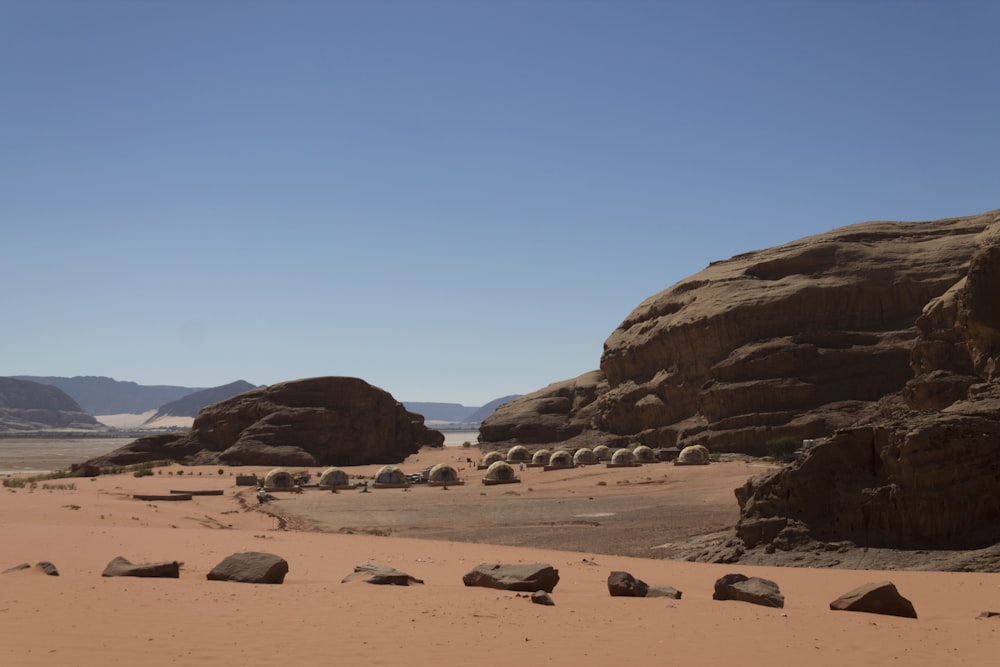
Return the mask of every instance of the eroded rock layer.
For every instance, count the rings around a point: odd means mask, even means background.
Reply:
[[[996,213],[922,223],[874,222],[852,225],[773,248],[751,252],[715,264],[641,303],[606,340],[599,370],[547,387],[502,406],[482,426],[479,439],[487,444],[558,442],[580,444],[641,442],[654,447],[704,444],[712,450],[763,454],[767,442],[779,437],[820,438],[872,416],[881,397],[906,389],[917,399],[936,406],[961,396],[977,377],[971,370],[972,358],[988,353],[959,343],[964,334],[945,325],[957,285],[970,273],[970,263],[1000,216]],[[964,291],[964,308],[982,312],[975,326],[998,328],[998,308],[987,287]],[[921,366],[926,382],[913,384],[911,361]],[[990,279],[993,269],[985,265],[972,268]]]

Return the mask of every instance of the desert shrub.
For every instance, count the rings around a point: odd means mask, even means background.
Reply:
[[[465,448],[471,448],[471,442],[469,441],[465,441],[462,443],[462,447]]]
[[[777,438],[770,440],[765,443],[766,450],[769,456],[776,459],[782,459],[792,454],[801,447],[801,440],[789,436]]]
[[[133,473],[134,477],[139,478],[147,476],[153,476],[154,474],[152,470],[148,468],[144,469],[137,470]]]

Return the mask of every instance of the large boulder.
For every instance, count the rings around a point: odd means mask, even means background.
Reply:
[[[398,463],[425,445],[442,446],[444,435],[425,426],[423,417],[407,410],[387,392],[354,377],[320,377],[286,382],[251,390],[203,408],[196,417],[190,433],[158,435],[142,438],[90,463],[124,465],[159,459],[171,459],[195,464],[214,465],[221,463],[276,466],[360,465],[378,463]]]
[[[599,370],[556,384],[502,405],[481,427],[480,438],[486,445],[568,442],[575,446],[635,442],[664,447],[703,443],[712,450],[765,454],[767,441],[780,437],[819,438],[873,414],[881,397],[902,390],[913,377],[911,355],[922,330],[918,323],[928,305],[947,294],[972,268],[988,278],[996,273],[991,256],[972,261],[986,233],[1000,218],[1000,211],[977,216],[922,223],[872,222],[852,225],[773,248],[745,253],[710,267],[641,303],[606,340]],[[963,306],[982,326],[971,332],[983,343],[951,351],[952,357],[989,357],[1000,319],[989,289],[966,289]],[[967,378],[951,376],[926,392],[960,395]],[[922,356],[947,358],[943,345],[956,338],[953,331],[947,339],[928,346]]]

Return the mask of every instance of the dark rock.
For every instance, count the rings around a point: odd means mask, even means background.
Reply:
[[[1000,617],[1000,612],[992,611],[982,611],[976,618],[995,618]]]
[[[651,586],[645,596],[649,598],[664,597],[679,600],[682,596],[682,592],[670,586],[662,585],[655,586]]]
[[[289,569],[288,562],[276,555],[260,552],[243,552],[228,556],[207,574],[208,580],[231,581],[246,583],[281,584]]]
[[[463,583],[467,586],[475,586],[506,590],[529,592],[543,590],[551,593],[559,580],[558,570],[547,564],[481,564],[463,576]]]
[[[28,563],[22,563],[22,564],[9,568],[5,569],[1,574],[7,574],[27,570],[31,568],[31,565]]]
[[[554,606],[554,601],[549,593],[543,590],[539,590],[532,593],[530,597],[532,603],[548,606]]]
[[[741,574],[729,574],[715,581],[713,600],[736,600],[769,607],[784,608],[784,598],[775,582],[757,577],[747,577]]]
[[[614,597],[646,597],[649,591],[649,586],[643,581],[636,578],[628,572],[620,571],[612,571],[608,577],[607,584],[610,595]]]
[[[829,604],[831,610],[837,610],[863,612],[912,618],[918,618],[911,602],[902,596],[891,582],[881,582],[865,584],[841,596]]]
[[[36,565],[39,569],[43,571],[46,575],[53,576],[59,576],[59,572],[54,564],[48,561],[39,561]]]
[[[442,446],[444,435],[426,427],[422,416],[409,412],[387,392],[356,378],[342,377],[321,377],[281,383],[248,391],[206,407],[199,412],[189,433],[159,435],[142,438],[91,462],[103,465],[124,465],[165,458],[203,465],[232,464],[283,466],[359,465],[378,463],[398,463],[424,445]]]
[[[423,584],[423,580],[390,567],[366,563],[354,567],[354,572],[343,578],[342,583],[346,583],[361,578],[367,583],[378,585],[385,585],[408,586],[412,583]]]
[[[167,578],[179,578],[180,565],[178,561],[140,564],[134,564],[123,557],[119,556],[110,561],[101,575],[107,577],[129,576],[136,577]]]

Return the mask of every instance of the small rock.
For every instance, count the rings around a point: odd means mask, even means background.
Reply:
[[[646,597],[650,587],[643,581],[624,571],[612,571],[609,576],[607,582],[609,592],[612,597]]]
[[[109,562],[102,574],[105,577],[129,576],[138,577],[165,578],[179,578],[179,570],[180,566],[178,561],[143,564],[134,564],[120,556]]]
[[[530,597],[532,603],[548,606],[554,606],[554,602],[550,594],[543,590],[539,590],[532,593]]]
[[[559,580],[558,570],[547,564],[535,563],[537,564],[480,564],[463,576],[463,583],[467,586],[476,586],[506,590],[532,592],[539,590],[543,590],[551,593]]]
[[[354,567],[354,572],[348,575],[341,582],[346,583],[365,576],[364,582],[379,585],[407,586],[412,583],[423,584],[424,581],[390,567],[377,565],[369,563],[365,563]]]
[[[855,611],[912,618],[918,618],[911,602],[900,594],[892,582],[881,582],[879,583],[869,583],[859,587],[841,596],[829,604],[831,610]]]
[[[261,552],[243,552],[228,556],[207,574],[208,580],[231,581],[246,583],[281,584],[289,569],[287,561],[275,555]]]
[[[40,561],[35,565],[40,569],[47,575],[52,576],[59,576],[59,572],[54,564],[48,561]]]
[[[757,577],[747,577],[741,574],[729,574],[715,581],[715,591],[712,599],[719,600],[736,600],[764,606],[783,608],[784,604],[784,598],[775,582]]]
[[[678,600],[682,598],[682,592],[670,586],[662,585],[651,586],[645,596],[649,598],[662,597]]]

